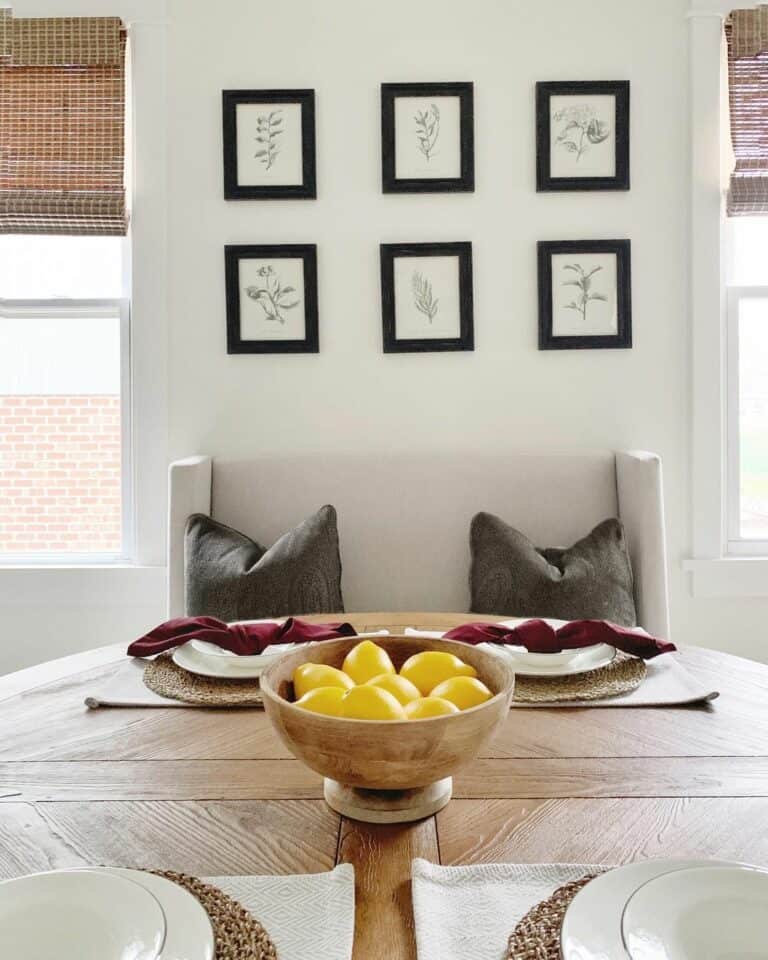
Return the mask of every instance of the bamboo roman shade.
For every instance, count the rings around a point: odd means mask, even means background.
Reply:
[[[735,161],[735,167],[731,175],[727,201],[728,216],[768,215],[768,4],[752,9],[734,10],[726,21],[731,138]]]
[[[89,18],[17,19],[7,10],[0,10],[0,233],[94,235],[123,235],[127,228],[125,181],[125,32],[119,18]]]

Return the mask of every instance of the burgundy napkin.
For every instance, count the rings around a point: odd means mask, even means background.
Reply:
[[[142,657],[151,656],[166,651],[193,639],[207,641],[238,655],[250,655],[261,654],[270,644],[284,644],[323,640],[356,635],[356,630],[348,623],[311,624],[298,619],[289,618],[283,623],[236,623],[231,625],[212,617],[182,617],[167,621],[132,643],[127,650],[129,656]]]
[[[639,628],[628,628],[599,620],[582,620],[568,622],[557,630],[543,620],[533,618],[513,627],[478,622],[464,624],[444,634],[444,638],[456,640],[474,645],[484,642],[524,646],[530,653],[557,653],[567,649],[577,649],[605,642],[626,653],[647,660],[677,649],[671,642],[656,639]]]

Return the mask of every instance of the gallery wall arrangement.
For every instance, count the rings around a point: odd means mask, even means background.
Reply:
[[[381,193],[470,193],[475,191],[474,85],[470,82],[382,83],[381,88]],[[630,87],[628,81],[584,81],[536,83],[536,192],[583,191],[625,191],[630,189]],[[538,344],[540,351],[632,347],[631,286],[631,245],[629,239],[543,240],[538,243]],[[223,146],[224,198],[230,200],[317,199],[315,108],[314,89],[223,90]],[[472,243],[465,241],[386,243],[380,245],[382,339],[383,353],[473,351],[474,343]],[[317,249],[313,244],[228,245],[225,249],[227,353],[319,353]]]

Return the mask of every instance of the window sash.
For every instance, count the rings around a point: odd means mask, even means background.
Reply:
[[[727,290],[726,340],[725,347],[726,415],[726,501],[725,508],[726,530],[726,553],[733,555],[768,555],[768,540],[744,537],[741,532],[741,450],[740,417],[739,322],[740,304],[747,299],[768,299],[768,285],[729,286]]]
[[[121,502],[121,551],[108,553],[85,552],[32,552],[16,553],[0,551],[0,566],[18,566],[116,564],[132,562],[136,555],[134,462],[133,449],[132,420],[131,331],[130,302],[127,298],[103,299],[8,300],[0,298],[0,317],[14,319],[57,318],[64,322],[69,318],[119,318],[120,322]]]

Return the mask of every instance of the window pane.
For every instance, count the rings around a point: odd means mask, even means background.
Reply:
[[[728,284],[735,286],[744,286],[768,284],[768,257],[765,253],[768,249],[768,217],[735,217],[727,220],[728,234]]]
[[[120,318],[115,310],[110,316],[59,315],[42,317],[31,315],[0,316],[0,554],[120,553],[121,549],[121,461]]]
[[[741,537],[749,539],[768,540],[768,298],[743,298],[739,308],[739,408],[740,462],[740,519]]]
[[[0,299],[51,299],[60,298],[83,299],[116,299],[122,296],[122,263],[124,240],[120,237],[32,236],[0,235]]]

